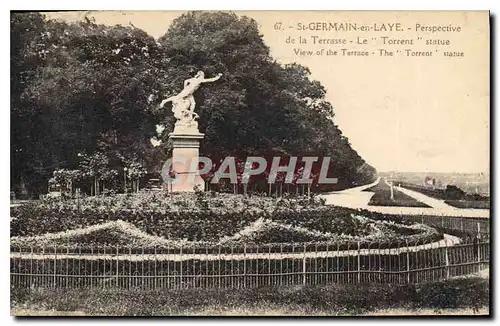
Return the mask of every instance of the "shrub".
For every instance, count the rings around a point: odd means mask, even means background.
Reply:
[[[456,186],[452,185],[447,185],[446,189],[444,191],[444,195],[445,199],[454,200],[459,200],[464,198],[465,196],[465,192]]]
[[[454,207],[461,208],[484,209],[488,209],[490,208],[490,204],[489,200],[445,200],[445,203]]]
[[[112,288],[108,289],[67,289],[59,290],[49,289],[37,291],[11,288],[11,308],[43,307],[47,310],[68,311],[83,311],[88,314],[136,316],[155,315],[180,315],[199,314],[205,310],[211,313],[222,313],[226,310],[243,314],[258,311],[275,311],[281,314],[294,315],[312,315],[316,314],[343,315],[368,313],[380,309],[423,309],[427,308],[439,310],[445,308],[451,309],[468,308],[478,309],[489,305],[489,280],[474,278],[468,279],[457,279],[419,285],[365,284],[344,284],[270,287],[235,289],[193,289],[171,290],[162,289],[150,290],[132,289],[128,290]]]

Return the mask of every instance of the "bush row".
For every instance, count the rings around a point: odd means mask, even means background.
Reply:
[[[278,287],[265,287],[250,289],[210,289],[156,290],[88,289],[75,289],[31,291],[27,289],[11,288],[11,308],[18,309],[43,306],[46,310],[67,311],[82,311],[86,314],[136,316],[185,315],[205,313],[212,314],[223,314],[225,310],[246,314],[256,314],[260,311],[290,315],[312,315],[316,314],[337,315],[345,315],[369,313],[380,309],[401,308],[415,310],[428,308],[437,310],[446,309],[468,308],[476,311],[480,308],[489,306],[490,288],[488,280],[476,278],[468,278],[443,281],[420,285],[360,284],[339,284],[316,286]]]

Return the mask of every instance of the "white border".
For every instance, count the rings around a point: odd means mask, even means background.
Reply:
[[[26,0],[22,2],[2,2],[1,6],[6,8],[0,11],[4,25],[2,30],[4,43],[9,43],[10,37],[9,20],[9,10],[62,10],[83,10],[87,9],[98,10],[213,10],[221,9],[242,10],[490,10],[498,15],[500,11],[500,1],[495,0],[453,1],[447,2],[434,0],[402,1],[379,0],[375,1],[365,0],[347,0],[342,2],[309,0],[301,2],[272,2],[268,0],[255,0],[242,2],[218,0],[172,1],[164,1],[160,2],[143,0],[139,1],[117,1],[87,0],[83,2],[73,2],[58,0],[48,0],[42,1]],[[5,158],[0,161],[2,165],[1,182],[2,189],[1,196],[5,201],[3,219],[4,226],[0,229],[3,234],[1,239],[9,239],[8,199],[10,174],[9,176],[10,162],[7,158],[10,152],[10,143],[9,139],[10,131],[10,100],[8,91],[4,91],[2,95],[3,103],[0,120],[5,125],[2,129],[1,148]],[[1,62],[4,69],[3,90],[10,90],[10,81],[7,76],[10,68],[10,53],[7,46],[3,46]],[[333,320],[290,320],[250,320],[262,324],[272,324],[286,322],[308,323],[314,321],[329,323],[333,322],[341,324],[345,321]],[[10,316],[10,299],[7,291],[3,291],[2,302],[2,316]],[[5,267],[0,270],[4,284],[3,289],[8,289],[9,277],[9,269]],[[9,256],[9,243],[5,240],[2,250],[2,261],[6,262]],[[432,324],[453,323],[454,320],[443,321],[422,320],[422,322]],[[93,325],[105,325],[105,320],[85,320]],[[498,40],[498,16],[497,15],[494,38]],[[497,191],[492,201],[496,208],[499,201]],[[135,321],[127,319],[126,323],[143,324],[146,320]],[[42,324],[52,324],[55,320],[36,320]],[[493,184],[498,185],[498,168]],[[496,304],[494,308],[498,314],[499,300],[495,300]],[[9,325],[17,321],[10,317],[7,322]],[[76,321],[64,319],[58,322],[68,323]],[[498,126],[498,114],[496,114],[494,126]],[[498,294],[498,282],[495,282],[495,293]],[[106,322],[123,322],[123,320],[106,320]],[[179,320],[169,320],[166,322],[175,324]],[[161,320],[151,320],[156,323],[165,323]],[[217,319],[211,322],[222,322],[225,320]],[[494,234],[500,223],[496,222]],[[494,57],[498,60],[498,50]],[[379,320],[378,322],[387,322],[387,320]],[[82,9],[82,3],[86,7]],[[498,256],[494,255],[496,261]],[[393,320],[398,323],[402,321]],[[230,322],[234,320],[226,320]]]
[[[242,2],[218,0],[205,1],[203,0],[192,0],[188,2],[179,1],[175,2],[171,1],[160,2],[148,0],[138,1],[112,1],[88,0],[84,2],[70,2],[62,0],[50,0],[41,2],[32,0],[27,0],[15,3],[15,10],[33,10],[33,8],[40,10],[190,10],[194,9],[199,10],[219,10],[223,9],[238,10],[489,10],[496,1],[490,0],[460,1],[449,2],[436,0],[402,1],[397,1],[381,0],[377,1],[363,0],[352,0],[340,2],[336,1],[318,0],[312,0],[297,2],[273,2],[266,0],[255,0]]]

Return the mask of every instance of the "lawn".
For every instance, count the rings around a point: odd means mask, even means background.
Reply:
[[[490,197],[472,193],[467,193],[463,191],[455,186],[450,186],[446,189],[436,188],[431,188],[404,182],[394,181],[394,184],[399,185],[405,188],[422,193],[430,197],[442,200],[445,200],[445,203],[454,207],[459,208],[486,209],[490,208]]]
[[[384,206],[407,207],[431,207],[426,204],[419,201],[393,188],[394,199],[391,199],[391,193],[390,186],[385,183],[385,180],[381,180],[378,184],[363,191],[368,191],[376,193],[370,198],[368,205],[377,206]]]

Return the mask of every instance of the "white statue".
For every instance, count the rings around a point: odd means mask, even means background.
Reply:
[[[193,94],[197,90],[198,90],[202,83],[205,83],[217,81],[222,75],[220,72],[216,77],[205,79],[203,71],[199,71],[194,77],[184,81],[184,88],[181,92],[162,101],[159,108],[162,108],[167,102],[172,102],[172,111],[177,121],[175,127],[182,127],[190,129],[197,129],[198,125],[195,119],[199,117],[194,111],[196,105]]]

